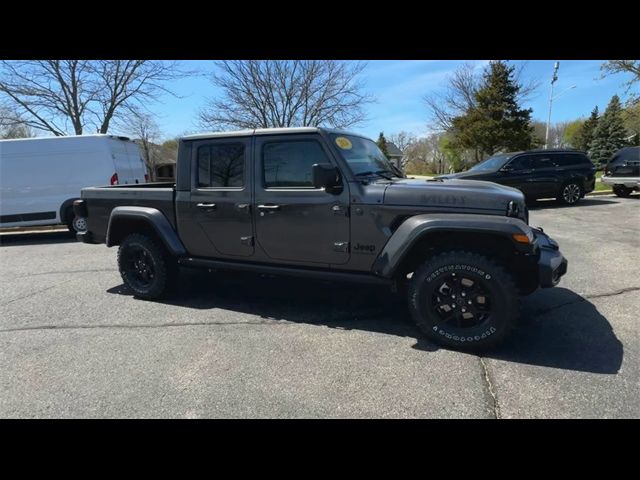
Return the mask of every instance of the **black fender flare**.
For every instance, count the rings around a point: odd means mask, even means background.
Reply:
[[[390,238],[372,266],[372,270],[375,275],[390,278],[394,275],[396,269],[411,250],[413,246],[425,236],[434,232],[470,232],[496,234],[506,237],[516,248],[526,252],[531,250],[531,245],[535,239],[532,228],[523,221],[517,218],[493,215],[471,214],[440,214],[422,214],[413,216],[404,221]],[[513,240],[513,234],[525,234],[529,239],[531,244],[519,244]]]
[[[76,215],[73,211],[73,202],[78,199],[80,199],[80,197],[76,197],[65,200],[62,204],[59,211],[60,219],[61,223],[67,223],[67,219],[65,218],[65,214],[68,209],[71,209],[72,213],[72,215]],[[69,219],[72,221],[73,219],[74,218]]]
[[[117,244],[122,236],[118,230],[118,224],[129,223],[126,221],[142,221],[151,226],[170,253],[175,256],[185,256],[187,252],[176,232],[164,214],[158,209],[146,207],[125,206],[121,206],[113,209],[110,215],[106,237],[106,245],[110,247]]]

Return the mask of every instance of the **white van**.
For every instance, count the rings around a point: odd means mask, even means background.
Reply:
[[[0,227],[11,227],[65,224],[73,231],[85,230],[84,219],[74,219],[72,202],[80,197],[82,187],[108,185],[145,183],[148,179],[144,162],[137,144],[127,138],[108,135],[83,135],[79,136],[47,137],[9,140],[0,140]]]

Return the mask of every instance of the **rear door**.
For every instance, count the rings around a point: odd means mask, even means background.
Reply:
[[[558,174],[558,170],[553,160],[556,154],[541,153],[531,154],[532,160],[530,166],[532,171],[527,179],[528,187],[531,191],[534,198],[551,198],[556,196],[559,192],[562,181],[561,175]]]
[[[120,185],[136,183],[135,178],[130,160],[130,153],[126,146],[128,142],[114,138],[108,140],[109,149],[113,160],[115,172],[117,175],[117,181]]]
[[[257,136],[255,140],[255,218],[257,241],[263,253],[269,258],[280,262],[318,264],[345,264],[349,259],[350,228],[348,212],[349,198],[347,183],[338,193],[328,193],[322,188],[314,188],[312,180],[312,164],[330,163],[337,167],[334,159],[319,135],[279,135],[273,137]]]
[[[146,167],[138,144],[132,141],[125,141],[125,146],[128,158],[132,181],[131,183],[145,183],[147,176]]]
[[[188,202],[180,202],[181,236],[189,252],[195,256],[214,258],[234,258],[241,259],[252,256],[254,252],[254,238],[252,221],[250,171],[251,137],[237,137],[233,138],[208,139],[194,142],[191,152],[192,172],[191,189]]]
[[[572,179],[579,179],[583,184],[583,188],[588,191],[594,189],[595,173],[595,167],[584,153],[577,153],[568,152],[566,153],[555,153],[552,158],[556,167],[558,174],[559,183],[555,186],[557,193],[565,181]]]

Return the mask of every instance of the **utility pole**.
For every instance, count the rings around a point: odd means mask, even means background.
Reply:
[[[553,93],[554,83],[558,80],[557,73],[559,67],[559,63],[557,60],[554,65],[554,69],[552,78],[551,83],[551,90],[549,98],[549,107],[548,118],[546,127],[545,140],[545,149],[548,149],[548,143],[550,124],[552,107],[553,97]]]

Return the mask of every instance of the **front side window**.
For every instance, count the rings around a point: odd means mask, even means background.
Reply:
[[[320,144],[316,141],[310,140],[302,140],[300,141],[291,141],[273,142],[265,144],[263,148],[263,175],[265,188],[313,188],[312,168],[313,164],[327,163],[328,159]]]
[[[472,171],[496,171],[503,167],[508,162],[512,155],[508,154],[499,154],[489,158],[478,164],[469,169]]]
[[[199,188],[222,188],[226,187],[237,188],[243,187],[244,183],[245,149],[243,143],[229,143],[225,144],[203,145],[198,148],[197,163],[198,161],[198,173],[197,184]]]

